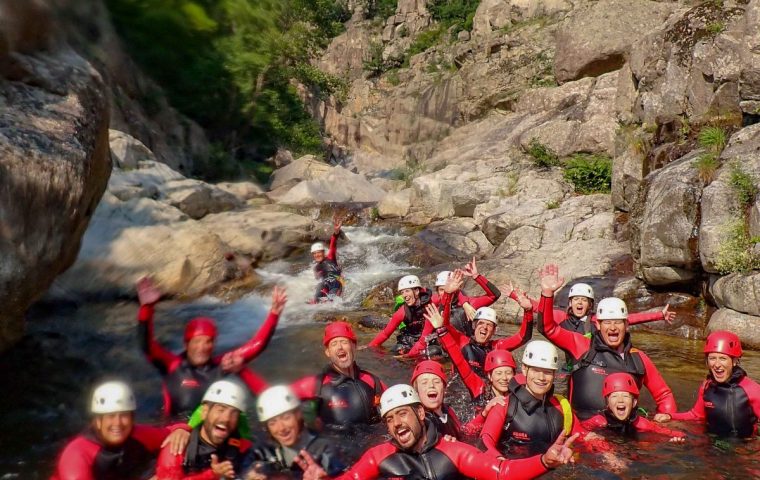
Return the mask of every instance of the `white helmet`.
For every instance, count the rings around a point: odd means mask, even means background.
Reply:
[[[246,409],[247,391],[238,382],[224,379],[214,382],[207,390],[204,395],[202,401],[227,405],[237,409],[243,413]]]
[[[627,307],[624,301],[615,297],[608,297],[610,298],[605,298],[600,301],[597,307],[597,312],[596,316],[597,320],[612,320],[618,319],[628,320],[628,312]]]
[[[312,245],[310,250],[312,254],[313,253],[318,251],[322,251],[326,250],[325,246],[324,244],[320,242],[317,242],[313,244]]]
[[[577,296],[581,297],[585,297],[593,301],[594,299],[594,293],[593,288],[589,285],[585,283],[576,283],[569,288],[568,297],[569,299]]]
[[[420,404],[421,402],[417,393],[412,386],[405,384],[398,384],[390,387],[383,393],[380,399],[380,413],[381,417],[393,409],[403,406],[416,404]]]
[[[558,370],[558,349],[550,342],[543,340],[535,340],[528,343],[525,348],[522,359],[522,364],[526,366]]]
[[[496,313],[494,309],[489,307],[481,307],[477,309],[473,318],[473,321],[476,322],[479,320],[485,320],[497,325],[497,317]]]
[[[136,401],[132,389],[125,383],[121,381],[108,381],[97,386],[93,392],[90,412],[93,414],[104,414],[136,410]]]
[[[289,386],[281,385],[268,388],[258,396],[256,409],[258,418],[261,422],[265,422],[272,418],[292,410],[298,409],[301,405],[299,398]]]
[[[401,278],[398,283],[398,292],[405,289],[416,288],[421,288],[421,283],[419,279],[416,275],[408,275]]]
[[[451,271],[442,271],[440,272],[439,272],[436,278],[435,285],[437,287],[441,286],[445,286],[451,273]]]

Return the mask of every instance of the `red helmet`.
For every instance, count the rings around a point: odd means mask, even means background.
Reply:
[[[622,372],[618,373],[614,373],[606,377],[603,386],[602,394],[605,397],[615,392],[626,392],[631,393],[634,397],[638,397],[640,392],[638,387],[633,377],[627,373]]]
[[[705,343],[704,352],[705,354],[712,353],[719,353],[727,355],[734,358],[742,357],[742,349],[739,337],[734,333],[727,331],[716,331],[708,335]]]
[[[344,337],[356,343],[357,338],[350,323],[339,321],[335,321],[326,326],[323,338],[323,345],[327,346],[332,339],[339,337]]]
[[[189,321],[185,329],[184,336],[184,341],[188,342],[193,338],[197,336],[208,336],[215,340],[217,333],[217,329],[214,319],[207,317],[197,317]]]
[[[499,367],[507,366],[516,370],[516,364],[510,351],[497,349],[498,350],[493,350],[487,354],[485,361],[484,370],[488,373]]]
[[[417,364],[414,370],[412,376],[411,381],[412,385],[416,379],[422,374],[429,373],[433,374],[441,378],[444,383],[448,381],[443,367],[439,362],[432,360],[424,360]]]

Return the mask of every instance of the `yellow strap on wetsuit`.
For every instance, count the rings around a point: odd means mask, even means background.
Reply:
[[[555,398],[559,401],[563,414],[563,426],[564,432],[566,436],[570,436],[572,431],[573,421],[573,414],[570,403],[564,396],[558,394],[554,394]]]

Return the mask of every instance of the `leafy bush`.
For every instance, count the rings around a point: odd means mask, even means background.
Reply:
[[[710,183],[714,178],[717,170],[720,164],[717,156],[713,153],[702,153],[693,163],[694,167],[697,169],[700,180],[706,185]]]
[[[380,75],[387,70],[386,64],[383,58],[383,52],[384,48],[382,42],[371,42],[366,55],[363,61],[363,69],[368,72],[372,76]]]
[[[752,176],[746,172],[735,162],[731,167],[729,183],[737,196],[737,199],[742,207],[745,208],[749,206],[754,200],[758,192],[758,189]]]
[[[577,193],[585,194],[600,193],[609,193],[611,189],[612,161],[609,157],[601,155],[575,155],[565,163],[564,170],[564,178],[573,184]]]
[[[376,18],[384,20],[395,14],[397,8],[398,0],[372,0],[369,2],[367,16],[369,18]]]
[[[415,38],[406,53],[403,62],[403,67],[409,67],[409,62],[412,56],[423,52],[439,43],[445,32],[445,28],[441,25],[422,32]]]
[[[387,81],[393,86],[398,86],[401,82],[398,71],[398,69],[393,69],[387,72]]]
[[[723,128],[714,126],[709,126],[701,129],[698,136],[698,141],[701,146],[714,152],[719,154],[725,148],[726,142],[726,133]]]
[[[536,165],[542,168],[547,168],[558,165],[559,161],[557,155],[551,149],[540,142],[537,138],[533,138],[530,143],[527,153],[533,158]]]
[[[742,217],[724,226],[726,236],[725,240],[721,243],[716,259],[716,269],[723,275],[736,272],[746,273],[752,270],[760,269],[760,256],[753,251],[753,239],[749,238],[748,229]]]
[[[474,15],[481,0],[434,0],[427,6],[435,20],[448,27],[454,26],[454,33],[464,30],[471,30]]]

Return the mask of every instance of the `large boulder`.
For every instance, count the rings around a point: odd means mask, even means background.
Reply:
[[[122,169],[136,169],[140,161],[156,161],[155,157],[152,151],[140,141],[128,134],[120,131],[111,129],[109,132],[109,142],[112,162],[114,166]]]
[[[736,311],[756,316],[760,316],[760,273],[743,274],[736,273],[718,278],[711,286],[710,291],[719,307],[726,307]]]
[[[460,218],[455,218],[432,223],[417,235],[420,240],[440,250],[453,253],[456,258],[463,260],[474,257],[482,258],[493,253],[493,246],[481,231],[477,231],[477,225],[472,219]]]
[[[270,188],[272,190],[276,190],[282,187],[291,186],[303,180],[310,180],[319,178],[327,174],[332,169],[329,165],[312,155],[306,155],[276,170],[272,173]]]
[[[312,207],[334,203],[360,203],[364,204],[377,203],[385,197],[386,192],[370,182],[362,175],[353,173],[342,167],[330,167],[328,172],[319,178],[300,182],[278,198],[278,203],[294,207]]]
[[[631,249],[641,278],[651,285],[667,285],[690,281],[696,277],[700,269],[700,263],[697,249],[700,213],[700,205],[703,184],[693,163],[700,152],[695,152],[650,174],[646,177],[641,191],[631,212]]]
[[[719,330],[728,330],[737,334],[745,348],[760,348],[760,316],[749,315],[732,310],[728,308],[721,308],[714,312],[709,321],[708,328],[708,333]]]
[[[673,5],[669,3],[644,0],[608,0],[603,2],[592,2],[572,12],[562,23],[557,32],[557,46],[554,69],[557,81],[562,83],[588,76],[596,76],[617,70],[623,66],[632,44],[666,20],[673,10]]]
[[[24,312],[75,259],[84,233],[107,183],[111,168],[108,149],[108,105],[105,87],[99,74],[82,58],[64,46],[56,35],[57,29],[45,2],[37,0],[25,2],[0,1],[0,162],[0,259],[0,301],[4,307],[0,322],[0,351],[22,336]]]
[[[378,213],[381,218],[394,218],[406,216],[410,210],[414,196],[411,187],[398,192],[388,193],[378,204]]]
[[[171,180],[159,188],[160,194],[165,201],[185,213],[193,219],[200,219],[210,213],[216,213],[234,209],[241,206],[242,202],[234,195],[218,187],[194,179]]]

